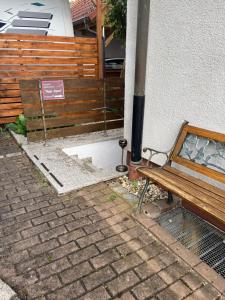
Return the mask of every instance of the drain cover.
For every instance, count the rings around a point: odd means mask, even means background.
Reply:
[[[177,208],[160,216],[157,220],[158,223],[169,232],[188,249],[197,255],[206,263],[225,278],[225,234],[197,216],[183,208]]]

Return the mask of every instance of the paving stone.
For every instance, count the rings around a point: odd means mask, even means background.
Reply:
[[[115,300],[136,300],[133,295],[129,292],[123,294],[119,297],[114,299]],[[152,297],[151,300],[153,300]]]
[[[103,252],[109,249],[117,246],[123,243],[124,242],[122,238],[121,237],[117,235],[118,236],[114,236],[107,239],[105,239],[102,241],[98,243],[97,244],[98,249],[102,252]]]
[[[32,221],[34,225],[38,225],[43,223],[48,222],[52,220],[57,218],[57,215],[55,213],[51,213],[40,217],[32,219]]]
[[[1,242],[5,244],[7,243],[9,245],[21,240],[21,236],[19,232],[17,232],[3,237],[1,238]]]
[[[68,255],[78,250],[79,249],[75,242],[71,242],[69,243],[64,245],[50,251],[49,251],[47,255],[52,259],[50,260],[55,260]]]
[[[71,213],[80,211],[80,208],[77,206],[73,206],[72,208],[70,207],[62,209],[57,211],[57,215],[60,217],[62,217],[66,215],[71,214]]]
[[[43,208],[41,208],[41,211],[43,215],[47,214],[63,209],[64,207],[62,203],[57,204],[53,205]]]
[[[72,295],[76,297],[78,297],[85,292],[85,291],[80,282],[78,281],[64,287],[60,289],[59,289],[53,293],[48,295],[48,299],[51,300],[58,300],[71,299],[71,297]],[[99,298],[96,298],[96,300],[98,299]],[[94,299],[93,297],[92,299]]]
[[[39,255],[46,252],[59,246],[59,244],[57,240],[53,239],[53,240],[48,241],[37,246],[31,248],[30,251],[31,255]]]
[[[105,220],[100,221],[95,223],[93,227],[92,221],[91,223],[89,219],[89,225],[85,226],[84,227],[85,232],[88,234],[95,233],[93,232],[100,231],[100,229],[104,236],[105,236],[103,231],[101,230],[106,228],[110,226],[109,225]]]
[[[31,299],[33,299],[39,296],[44,295],[48,293],[56,290],[56,289],[61,287],[61,284],[59,278],[55,275],[51,277],[39,282],[29,286],[26,288],[29,295]]]
[[[67,258],[63,258],[44,266],[38,269],[37,270],[38,273],[41,280],[42,279],[48,277],[53,274],[58,273],[70,267],[70,263],[68,262]]]
[[[177,280],[177,279],[181,277],[187,273],[188,273],[190,269],[182,262],[177,261],[163,270],[159,272],[159,276],[168,284],[170,284]]]
[[[193,291],[197,289],[203,285],[204,285],[205,282],[204,279],[195,272],[192,271],[188,273],[183,277],[182,276],[182,280],[190,289],[194,290]]]
[[[115,296],[119,294],[125,290],[132,287],[133,286],[139,282],[139,280],[138,278],[133,271],[129,271],[129,272],[123,274],[119,276],[113,280],[111,282],[107,283],[107,287],[108,287],[113,296]]]
[[[46,201],[41,201],[43,202],[39,202],[39,203],[26,206],[26,209],[28,212],[40,209],[41,208],[50,206],[48,205],[50,204]]]
[[[71,232],[68,232],[65,234],[59,237],[59,240],[61,244],[65,244],[72,241],[75,241],[82,237],[86,235],[83,229],[79,229]]]
[[[76,220],[82,218],[96,213],[95,209],[93,208],[87,208],[89,209],[82,210],[78,212],[74,213],[73,212],[73,216]]]
[[[6,213],[2,213],[1,216],[1,218],[2,220],[15,217],[21,215],[21,214],[25,214],[26,212],[24,208],[20,208],[20,209],[15,210],[11,212]]]
[[[197,290],[192,294],[188,297],[185,299],[190,300],[203,300],[207,299],[214,300],[218,299],[218,298],[220,295],[220,293],[215,289],[211,286],[209,285],[205,285]]]
[[[5,235],[11,234],[17,231],[21,231],[28,228],[32,227],[32,224],[30,220],[26,221],[17,223],[11,225],[9,221],[8,226],[3,229]]]
[[[50,227],[54,228],[61,225],[66,224],[72,222],[74,220],[72,216],[70,215],[66,215],[66,216],[59,218],[59,217],[56,219],[49,221],[48,222],[50,226]],[[67,229],[68,227],[69,224],[67,225]],[[81,225],[80,227],[82,227]]]
[[[116,275],[112,269],[108,266],[104,268],[91,274],[83,279],[84,284],[87,290],[89,291],[99,286],[116,277]]]
[[[74,222],[68,222],[68,224],[66,224],[67,229],[70,231],[81,228],[82,227],[86,225],[92,224],[90,225],[93,227],[94,227],[90,219],[88,218],[82,218],[76,221],[73,221],[74,219],[71,220]]]
[[[135,268],[136,273],[138,274],[140,278],[144,280],[145,279],[157,273],[162,270],[165,266],[165,265],[160,259],[157,255],[156,257],[155,257],[144,263]]]
[[[137,254],[144,260],[148,260],[152,258],[157,255],[158,255],[164,251],[164,247],[159,243],[158,242],[154,242],[149,245],[148,245],[137,251]]]
[[[110,211],[103,211],[96,213],[89,216],[89,217],[93,224],[94,223],[95,223],[99,221],[103,220],[112,216],[114,214]]]
[[[40,233],[40,237],[43,242],[46,241],[47,241],[53,238],[57,238],[57,237],[62,235],[66,233],[67,233],[67,231],[65,227],[66,226],[60,226],[58,227],[57,227],[53,229],[47,231],[41,234]]]
[[[30,285],[35,284],[39,280],[35,271],[33,269],[32,271],[24,273],[15,277],[11,278],[10,282],[7,282],[14,286],[18,289],[20,289]]]
[[[23,261],[24,261],[29,258],[29,255],[27,250],[23,250],[15,253],[11,253],[11,252],[8,254],[9,258],[12,263],[17,264]]]
[[[160,300],[180,300],[187,296],[191,291],[183,282],[179,280],[158,294],[157,293],[157,298]]]
[[[153,296],[161,290],[165,288],[166,286],[166,285],[163,281],[158,275],[155,275],[143,282],[138,285],[132,290],[136,296],[139,300],[143,300],[149,298]]]
[[[88,262],[85,262],[78,265],[74,266],[73,267],[68,269],[60,274],[60,276],[63,282],[64,283],[66,284],[77,280],[78,279],[83,277],[88,274],[93,270],[91,266]]]
[[[120,255],[113,249],[111,249],[99,255],[94,258],[91,259],[91,262],[93,266],[97,269],[105,266],[111,263],[120,258]]]
[[[83,248],[95,243],[97,243],[99,241],[104,239],[104,237],[100,232],[96,232],[94,233],[84,237],[77,240],[77,242],[81,248]]]
[[[108,224],[107,228],[106,228],[102,230],[101,231],[106,238],[109,237],[119,234],[126,230],[127,230],[127,229],[126,225],[122,222],[120,223],[109,227],[109,224],[107,223]]]
[[[117,272],[119,274],[130,269],[135,267],[143,262],[139,256],[137,254],[133,253],[129,255],[124,257],[117,261],[113,263],[112,264],[113,267]]]
[[[104,287],[100,287],[96,289],[89,293],[88,293],[84,296],[78,299],[81,300],[95,300],[93,299],[100,300],[107,300],[111,298],[110,295],[109,295]],[[128,298],[127,300],[129,300]]]
[[[32,248],[31,247],[40,243],[39,238],[36,236],[29,238],[18,242],[12,245],[11,247],[15,253],[15,251],[20,251],[28,248]]]
[[[17,216],[16,219],[19,223],[20,222],[28,220],[32,220],[33,218],[40,217],[41,215],[40,211],[38,210],[34,211],[33,211]]]
[[[49,228],[48,224],[44,223],[46,224],[42,224],[37,226],[32,227],[28,229],[23,230],[21,233],[24,238],[27,238],[38,234],[48,230]]]
[[[168,266],[172,264],[178,260],[178,257],[177,257],[172,253],[167,250],[164,250],[163,252],[158,255],[158,256],[163,263],[167,266]]]
[[[137,238],[136,238],[117,247],[117,249],[123,257],[124,256],[125,256],[142,248],[145,246],[145,243],[144,243]]]
[[[81,263],[81,262],[89,259],[93,257],[98,255],[99,253],[98,248],[97,250],[96,246],[92,245],[82,250],[76,252],[70,255],[69,254],[69,258],[73,265],[75,265]]]

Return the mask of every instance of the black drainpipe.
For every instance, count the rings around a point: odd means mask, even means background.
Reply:
[[[150,12],[150,0],[139,0],[138,3],[137,33],[136,42],[136,52],[135,75],[135,82],[133,102],[133,109],[132,132],[131,159],[132,163],[136,164],[140,163],[141,159],[142,140],[143,132],[144,109],[145,101],[145,89],[146,67],[147,59],[148,37],[148,32]]]

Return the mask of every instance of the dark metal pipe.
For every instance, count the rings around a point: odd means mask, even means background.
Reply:
[[[143,133],[144,107],[145,101],[145,88],[146,68],[147,60],[148,38],[148,33],[150,10],[150,0],[139,0],[138,5],[137,33],[136,44],[136,52],[135,75],[135,85],[134,90],[133,109],[132,132],[131,158],[132,163],[140,163],[141,159],[142,137]]]

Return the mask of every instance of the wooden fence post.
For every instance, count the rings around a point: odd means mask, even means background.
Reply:
[[[103,56],[102,39],[102,5],[101,0],[97,0],[96,2],[97,8],[96,6],[97,11],[96,18],[97,36],[98,50],[98,56],[99,64],[98,77],[99,79],[103,79]]]

